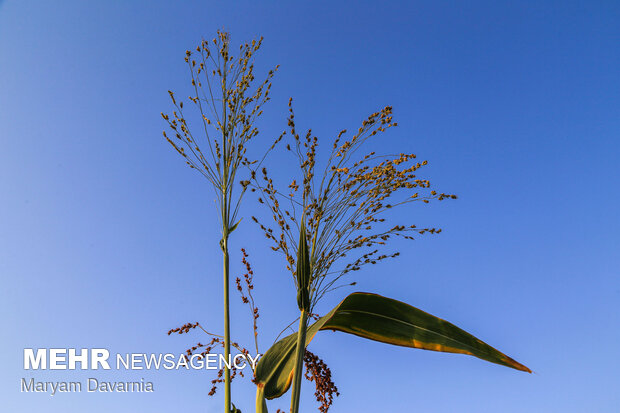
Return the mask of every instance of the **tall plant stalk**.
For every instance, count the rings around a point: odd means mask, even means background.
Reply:
[[[342,130],[333,141],[325,166],[317,171],[317,156],[318,138],[309,130],[302,137],[297,132],[291,98],[289,102],[288,131],[275,140],[274,148],[287,132],[292,139],[284,146],[298,159],[301,175],[288,184],[288,191],[277,185],[264,167],[261,177],[254,176],[253,188],[262,194],[258,201],[267,205],[276,225],[276,231],[254,217],[273,244],[272,249],[284,254],[288,268],[294,275],[300,312],[300,323],[297,335],[292,383],[291,412],[298,413],[302,370],[302,360],[305,352],[308,316],[324,295],[345,284],[338,284],[342,277],[351,272],[358,271],[362,266],[398,256],[399,252],[381,253],[390,238],[397,237],[412,239],[414,234],[439,233],[439,228],[419,228],[415,225],[389,225],[385,217],[391,208],[415,202],[429,203],[433,199],[441,200],[457,197],[430,189],[430,181],[418,177],[418,172],[427,162],[417,162],[414,154],[381,155],[371,152],[363,156],[355,156],[356,151],[369,139],[397,125],[392,119],[392,108],[388,106],[370,115],[350,138],[346,138],[347,130]],[[346,256],[348,262],[343,268],[333,268],[337,262],[342,262]],[[299,237],[297,241],[295,229],[299,229]],[[310,240],[311,251],[307,251]],[[297,249],[297,257],[292,256]]]
[[[227,362],[230,363],[230,316],[229,293],[230,280],[229,279],[229,263],[228,240],[230,231],[229,224],[229,215],[228,188],[230,183],[228,180],[229,172],[228,168],[229,163],[225,161],[223,165],[224,170],[223,177],[223,190],[222,205],[221,209],[222,213],[222,225],[223,223],[221,246],[223,254],[223,289],[224,295],[223,299],[224,303],[224,351]],[[231,399],[231,376],[229,367],[225,365],[224,375],[225,401],[225,412],[229,413],[232,402]],[[222,73],[222,117],[225,121],[228,104],[228,95],[226,92],[226,81],[228,69],[228,64],[226,61]],[[223,154],[227,153],[227,144],[229,140],[227,133],[227,122],[224,122],[221,129],[222,133],[222,138]]]
[[[294,376],[292,388],[291,404],[290,413],[297,413],[299,409],[301,390],[301,384],[303,365],[303,361],[305,350],[306,335],[308,314],[305,310],[301,310],[299,328],[297,335],[297,341],[295,359]]]
[[[230,327],[229,294],[229,287],[230,283],[229,278],[229,264],[228,241],[228,237],[226,234],[222,239],[223,263],[223,275],[224,297],[224,349],[226,360],[230,360]],[[224,375],[225,399],[226,412],[230,412],[231,400],[231,380],[230,369],[225,365]]]
[[[174,135],[170,136],[163,132],[164,137],[184,158],[189,167],[198,171],[211,183],[217,196],[222,228],[221,248],[223,255],[224,328],[224,351],[227,362],[231,357],[229,293],[230,287],[229,260],[229,237],[239,224],[238,215],[241,200],[250,181],[239,181],[239,191],[235,183],[239,166],[248,166],[255,162],[246,158],[246,143],[259,133],[254,123],[262,113],[262,105],[268,101],[272,78],[277,68],[270,71],[263,82],[255,86],[253,55],[261,46],[262,38],[240,46],[238,58],[230,54],[230,41],[228,33],[218,31],[217,37],[210,42],[203,40],[194,53],[188,50],[185,59],[191,75],[192,94],[188,97],[197,110],[193,121],[200,125],[201,136],[194,135],[184,114],[184,105],[182,101],[177,101],[173,92],[169,93],[176,110],[170,115],[162,113]],[[225,382],[225,412],[230,413],[232,405],[230,368],[226,367],[224,372]],[[200,148],[206,143],[205,152]]]
[[[306,229],[304,220],[302,219],[300,231],[299,244],[297,258],[296,278],[297,284],[297,299],[300,312],[299,331],[298,329],[294,369],[293,387],[291,399],[291,413],[297,413],[299,408],[301,389],[301,382],[303,366],[303,360],[305,351],[306,337],[308,314],[310,310],[310,297],[309,290],[311,274],[311,268],[310,255],[308,250]]]

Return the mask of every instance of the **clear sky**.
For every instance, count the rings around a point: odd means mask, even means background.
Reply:
[[[298,125],[328,140],[342,128],[355,128],[366,115],[389,103],[400,125],[368,148],[416,153],[430,162],[425,172],[439,190],[459,194],[459,200],[400,210],[399,221],[443,227],[443,234],[397,245],[403,256],[356,274],[357,290],[375,292],[407,302],[461,326],[534,370],[532,376],[470,357],[394,347],[339,333],[320,332],[310,349],[328,362],[341,394],[330,411],[507,412],[620,412],[620,279],[620,183],[620,3],[613,1],[326,2],[20,1],[0,1],[0,310],[2,316],[0,392],[4,412],[120,412],[221,411],[221,390],[214,399],[207,396],[210,377],[202,372],[28,373],[21,368],[23,347],[104,347],[113,352],[179,352],[206,338],[197,333],[169,338],[166,330],[194,320],[222,331],[219,231],[212,190],[202,177],[188,169],[160,135],[165,125],[158,113],[171,109],[167,89],[182,91],[188,85],[183,53],[222,28],[231,31],[233,44],[263,35],[265,44],[257,58],[260,72],[280,63],[271,101],[260,124],[265,145],[285,128],[288,96],[295,97]],[[297,312],[292,279],[283,267],[281,257],[268,249],[258,228],[247,218],[232,238],[232,271],[241,274],[239,247],[247,247],[254,265],[263,352]],[[92,376],[120,380],[152,379],[157,390],[151,394],[21,394],[20,378],[67,380]],[[250,343],[248,312],[233,295],[234,338]],[[244,412],[253,410],[254,386],[247,381],[233,384],[233,400]],[[304,382],[303,412],[316,411],[311,382]],[[318,310],[327,311],[348,292],[343,289],[333,293]],[[288,406],[288,395],[269,405],[272,410]],[[245,203],[244,216],[254,213],[255,203]],[[286,176],[295,172],[283,167],[276,173]]]

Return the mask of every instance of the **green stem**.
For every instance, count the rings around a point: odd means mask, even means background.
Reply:
[[[222,246],[224,262],[224,307],[225,311],[224,328],[224,349],[226,360],[230,360],[230,323],[229,300],[229,264],[228,241],[228,234],[225,234],[222,240]],[[230,375],[230,369],[225,365],[224,367],[225,381],[224,385],[225,389],[225,412],[230,413],[231,409],[231,398]]]
[[[261,384],[257,386],[256,403],[256,413],[268,413],[266,402],[264,395],[264,388],[262,384]]]
[[[222,247],[224,255],[224,305],[225,309],[224,336],[225,337],[224,344],[226,361],[230,363],[230,322],[229,299],[229,257],[228,250],[229,224],[229,205],[228,201],[229,193],[228,181],[229,173],[227,141],[228,137],[227,128],[227,103],[228,105],[226,80],[229,63],[225,62],[223,71],[222,96],[222,146],[223,150],[222,155],[223,162],[222,197],[222,216],[223,232]],[[225,389],[225,413],[231,413],[231,385],[230,370],[225,364],[225,381],[224,385]]]
[[[291,400],[291,413],[298,413],[300,401],[301,381],[303,369],[303,360],[305,351],[307,324],[308,313],[302,309],[301,311],[299,327],[297,338],[296,356],[295,361],[293,384]]]

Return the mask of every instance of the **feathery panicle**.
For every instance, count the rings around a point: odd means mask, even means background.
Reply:
[[[309,130],[301,136],[296,128],[295,119],[291,98],[289,105],[288,130],[275,140],[272,149],[288,135],[289,140],[284,147],[298,159],[301,175],[290,182],[286,190],[279,190],[265,167],[252,173],[251,189],[259,193],[259,201],[269,207],[276,230],[253,217],[272,244],[272,249],[285,255],[288,270],[295,275],[298,241],[302,220],[306,225],[312,271],[310,284],[311,308],[326,293],[340,286],[336,284],[342,276],[363,266],[398,256],[398,252],[382,253],[387,241],[395,236],[413,240],[415,234],[440,233],[440,228],[419,228],[415,225],[387,225],[384,212],[414,202],[428,203],[433,200],[455,199],[455,195],[432,191],[430,181],[418,176],[418,170],[427,165],[427,161],[418,162],[415,154],[381,155],[371,152],[358,157],[358,150],[363,143],[397,125],[393,120],[392,108],[388,106],[370,115],[348,139],[347,130],[343,130],[334,138],[325,168],[317,171],[317,156],[318,138]],[[350,260],[341,269],[333,269],[334,264],[346,257]]]
[[[218,31],[217,37],[210,42],[203,40],[194,51],[186,51],[185,61],[189,69],[193,93],[187,98],[192,102],[200,117],[196,124],[191,128],[185,116],[183,101],[179,100],[171,90],[169,94],[175,109],[171,114],[162,113],[162,117],[168,124],[171,133],[163,132],[164,137],[185,160],[189,167],[196,170],[209,180],[214,187],[221,207],[222,223],[225,230],[233,228],[241,199],[249,181],[241,181],[241,193],[234,195],[236,174],[240,165],[249,165],[254,162],[246,157],[246,147],[248,142],[259,133],[254,121],[262,114],[262,106],[270,99],[271,81],[278,67],[270,71],[262,83],[256,84],[254,72],[254,55],[262,45],[262,38],[240,46],[238,56],[234,57],[230,50],[229,33]]]

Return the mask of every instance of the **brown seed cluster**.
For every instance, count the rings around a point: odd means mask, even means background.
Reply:
[[[199,343],[186,351],[186,358],[188,358],[195,354],[199,354],[203,358],[213,350],[213,346],[218,345],[224,348],[224,340],[221,338],[213,337],[209,344],[205,345]],[[224,368],[222,368],[217,371],[215,378],[210,381],[212,386],[208,394],[210,396],[216,395],[217,387],[219,384],[224,382],[223,373],[224,375]],[[236,368],[233,363],[231,366],[231,382],[239,373],[239,376],[244,377],[243,371]],[[205,348],[199,353],[195,353],[195,351],[201,347]],[[233,343],[237,346],[237,343]]]
[[[259,310],[255,303],[252,293],[254,289],[253,278],[253,271],[250,264],[246,250],[243,248],[241,249],[242,255],[242,262],[246,269],[246,271],[243,277],[244,284],[242,286],[241,278],[237,277],[235,281],[237,290],[240,293],[242,302],[250,307],[253,323],[253,334],[256,351],[258,354],[258,332],[257,319],[260,317]]]
[[[191,330],[197,327],[199,327],[199,322],[195,322],[197,323],[187,323],[178,328],[174,328],[168,331],[167,334],[169,335],[173,333],[175,333],[182,334],[187,333]]]
[[[184,356],[187,361],[194,355],[198,355],[203,358],[208,354],[216,347],[224,347],[224,337],[220,335],[214,334],[206,330],[197,322],[195,323],[186,323],[180,327],[169,330],[168,335],[173,333],[184,334],[196,328],[200,329],[210,337],[210,341],[205,344],[199,342],[185,351]],[[217,387],[219,384],[224,382],[223,373],[224,375],[224,368],[217,370],[216,378],[212,379],[211,382],[212,386],[208,394],[208,395],[212,396],[216,393]],[[249,351],[236,342],[232,342],[231,346],[238,350],[242,354],[244,355],[249,363]],[[244,378],[244,374],[242,370],[237,369],[233,363],[231,366],[231,381],[238,375]],[[251,367],[251,363],[247,364]]]
[[[240,165],[249,165],[254,163],[246,157],[246,144],[259,133],[254,121],[262,114],[262,106],[270,99],[271,81],[278,67],[270,71],[263,82],[257,85],[255,81],[254,68],[254,55],[261,46],[263,38],[241,45],[237,57],[231,53],[229,33],[218,31],[217,37],[210,42],[204,39],[194,51],[187,51],[185,58],[191,78],[191,94],[188,98],[193,104],[196,110],[191,123],[185,115],[183,101],[177,99],[171,90],[169,94],[175,109],[171,114],[161,113],[172,133],[162,132],[165,138],[185,160],[189,167],[198,171],[210,181],[216,190],[220,204],[227,208],[221,208],[224,228],[231,228],[234,224],[240,201],[248,181],[242,181],[242,192],[235,195],[234,190],[237,171]]]
[[[223,373],[224,375],[224,368],[222,368],[217,371],[216,378],[212,379],[211,382],[212,386],[208,394],[210,396],[212,396],[216,393],[217,387],[219,384],[224,382]],[[231,365],[231,383],[238,374],[241,377],[245,377],[243,370],[237,369],[233,362]],[[249,353],[246,349],[238,345],[238,343],[234,342],[230,344],[247,357]],[[212,343],[217,343],[224,347],[224,342],[223,338],[215,341],[212,340]],[[205,349],[201,354],[203,358],[211,351],[210,347],[208,351]],[[189,356],[191,357],[191,353]]]
[[[442,232],[437,228],[420,228],[415,225],[387,225],[386,211],[414,202],[428,203],[432,200],[456,199],[455,195],[440,193],[432,189],[429,180],[418,176],[418,170],[427,165],[427,161],[418,162],[415,154],[379,155],[373,152],[357,157],[357,152],[364,142],[397,125],[393,120],[392,108],[388,106],[368,117],[351,137],[346,138],[347,130],[342,130],[333,141],[325,167],[317,168],[318,138],[309,130],[301,137],[297,131],[291,98],[289,105],[288,130],[275,140],[272,149],[287,135],[291,138],[285,148],[299,160],[300,175],[289,183],[286,190],[279,190],[266,168],[255,170],[252,176],[251,190],[259,193],[258,201],[269,208],[276,230],[253,217],[272,244],[272,250],[284,253],[289,271],[295,276],[297,245],[302,217],[306,224],[312,271],[310,289],[312,307],[326,293],[341,286],[336,284],[342,276],[363,266],[398,256],[399,252],[381,253],[387,241],[395,236],[413,240],[416,234],[434,234]],[[343,268],[332,269],[333,265],[345,257],[349,260]]]
[[[332,405],[334,396],[339,396],[340,394],[336,386],[332,380],[331,371],[324,361],[310,351],[306,350],[303,360],[306,368],[304,375],[309,381],[314,381],[316,388],[315,395],[316,399],[319,403],[319,411],[323,413],[327,413],[328,409]]]

